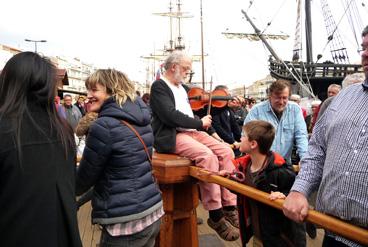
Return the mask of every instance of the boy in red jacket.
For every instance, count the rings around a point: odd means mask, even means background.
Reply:
[[[270,150],[275,134],[275,130],[272,124],[265,121],[257,120],[253,120],[244,125],[243,130],[243,135],[241,139],[240,151],[248,154],[235,161],[239,171],[245,173],[245,184],[271,194],[269,199],[274,200],[280,198],[285,198],[293,184],[296,175],[291,166],[287,164],[282,156]],[[262,243],[264,247],[270,246],[274,247],[297,246],[306,246],[306,240],[304,226],[296,223],[286,218],[281,211],[278,210],[242,195],[238,195],[238,204],[241,238],[244,247],[252,235],[254,236],[253,241],[256,243]]]

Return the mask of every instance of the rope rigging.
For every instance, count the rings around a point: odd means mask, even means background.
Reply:
[[[366,6],[364,2],[363,3],[363,0],[361,4],[364,9],[367,13],[368,15],[368,11]]]
[[[295,40],[293,52],[293,62],[286,62],[279,58],[267,42],[264,33],[273,23],[282,6],[277,10],[275,14],[265,27],[262,32],[256,28],[248,16],[242,11],[255,30],[255,32],[263,42],[263,44],[270,52],[276,61],[270,60],[270,72],[277,77],[288,78],[294,81],[307,93],[312,97],[315,97],[311,83],[318,79],[325,79],[326,75],[334,78],[341,77],[344,73],[337,72],[345,68],[340,65],[332,66],[327,64],[337,64],[350,65],[348,53],[342,38],[340,36],[338,28],[342,29],[342,18],[349,18],[349,22],[354,35],[356,45],[358,45],[357,32],[358,28],[357,23],[361,22],[359,12],[353,0],[345,0],[345,6],[341,9],[343,14],[336,25],[335,21],[329,6],[326,0],[320,0],[323,18],[327,35],[327,40],[322,52],[329,46],[333,62],[326,61],[326,66],[317,62],[322,58],[322,54],[317,56],[317,61],[313,63],[312,54],[307,52],[308,60],[307,64],[301,61],[302,47],[301,37],[302,17],[302,8],[300,4],[301,0],[297,0],[297,7],[298,11],[295,34]],[[311,52],[311,30],[309,30],[310,36],[308,36],[308,31],[304,34],[310,38],[309,47],[307,43],[307,47]],[[310,15],[310,5],[306,5],[306,20]],[[310,22],[308,22],[305,27],[311,27]],[[252,6],[255,8],[252,1],[248,9]],[[282,5],[286,2],[284,1]]]
[[[363,29],[363,25],[361,17],[355,1],[350,3],[351,5],[349,8],[348,0],[343,1],[343,2],[348,10],[348,14],[347,16],[350,27],[353,33],[354,38],[356,45],[358,51],[360,47],[360,42],[358,39],[358,38],[360,35],[360,31],[356,31],[358,30],[362,30]]]
[[[301,0],[297,0],[297,17],[295,30],[294,43],[292,62],[297,62],[300,60],[302,60],[302,52],[301,31],[302,30],[301,23]]]
[[[275,13],[271,20],[269,21],[264,29],[261,33],[264,34],[266,30],[270,27],[273,21],[279,13],[284,4],[285,4],[286,0],[283,1],[283,2]]]
[[[291,70],[289,66],[281,59],[278,56],[267,42],[264,37],[264,36],[259,30],[253,23],[249,17],[244,10],[240,11],[243,13],[247,20],[252,26],[254,28],[255,32],[260,38],[263,42],[263,43],[275,58],[278,62],[282,63],[283,65],[286,69],[299,85],[305,91],[314,98],[315,98],[315,96],[312,89],[310,84],[308,85],[301,80],[301,74],[300,76],[295,74],[295,70]]]
[[[350,63],[348,55],[346,49],[338,31],[338,27],[341,23],[342,19],[347,12],[348,8],[345,8],[344,14],[342,16],[337,24],[337,26],[332,15],[332,13],[327,2],[327,0],[320,0],[324,19],[326,29],[328,37],[327,42],[330,46],[330,52],[333,59],[335,63]],[[350,0],[349,7],[350,5],[353,0]]]

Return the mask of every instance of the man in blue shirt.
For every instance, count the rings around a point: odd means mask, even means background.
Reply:
[[[293,102],[288,101],[290,93],[290,82],[283,80],[274,81],[269,88],[269,99],[254,106],[245,119],[244,124],[252,120],[262,120],[270,122],[276,128],[276,135],[272,145],[271,150],[280,154],[291,164],[291,155],[294,142],[297,148],[297,152],[301,158],[302,158],[307,151],[308,143],[308,138],[306,126],[300,106]]]

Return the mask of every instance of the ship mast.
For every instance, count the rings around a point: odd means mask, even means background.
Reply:
[[[205,89],[205,79],[204,62],[204,46],[203,29],[203,21],[202,4],[202,0],[200,0],[200,13],[201,35],[201,58],[202,76],[202,87],[204,91]]]
[[[250,23],[258,37],[259,37],[270,52],[274,58],[278,61],[282,61],[281,60],[273,49],[269,44],[262,33],[260,31],[255,25],[244,10],[241,10],[241,11],[244,15],[249,23]]]
[[[169,12],[153,13],[153,15],[159,15],[157,16],[169,17],[169,43],[164,45],[163,49],[156,50],[148,56],[141,56],[141,58],[154,61],[153,67],[155,67],[155,61],[162,63],[169,54],[175,50],[185,50],[186,46],[185,47],[184,39],[182,35],[182,28],[181,26],[182,22],[181,18],[190,18],[194,17],[190,13],[182,11],[182,5],[181,0],[176,0],[177,10],[174,9],[174,5],[171,0],[170,0],[169,5]],[[202,55],[192,55],[192,61],[197,62],[201,61],[201,56],[203,62],[203,57],[208,55],[202,53]],[[155,68],[152,74],[154,80],[155,74]],[[191,73],[192,77],[194,73]]]
[[[311,7],[310,0],[305,0],[305,10],[306,18],[305,22],[306,22],[305,26],[306,30],[306,55],[307,63],[309,64],[313,63],[312,41],[312,32],[311,13]]]
[[[252,26],[255,31],[255,32],[259,37],[272,55],[277,61],[278,62],[284,65],[285,67],[292,76],[296,82],[300,85],[300,87],[304,90],[310,95],[314,98],[315,98],[315,96],[310,86],[311,85],[307,85],[302,81],[300,77],[295,74],[295,72],[288,67],[283,60],[279,58],[279,57],[276,53],[271,46],[264,37],[262,33],[260,31],[255,25],[244,10],[241,10],[241,11],[246,18],[247,20]]]
[[[169,22],[170,28],[169,26],[170,32],[170,37],[169,44],[170,46],[169,51],[173,51],[174,50],[173,45],[174,45],[173,36],[173,28],[172,17],[173,19],[172,14],[172,9],[173,9],[172,5],[172,1],[170,0],[169,7]],[[167,50],[169,49],[164,49]]]
[[[166,17],[169,17],[169,24],[170,34],[169,47],[164,46],[164,53],[170,53],[175,50],[184,50],[185,48],[184,40],[181,31],[181,19],[184,18],[192,18],[193,16],[188,14],[187,12],[183,12],[181,8],[182,4],[180,0],[176,0],[177,10],[173,12],[173,5],[171,0],[170,0],[169,7],[169,12],[159,13],[154,13],[152,14],[162,16]],[[176,20],[176,30],[174,27],[174,20],[173,18],[177,19]],[[176,31],[176,37],[174,41],[174,38],[174,31]]]

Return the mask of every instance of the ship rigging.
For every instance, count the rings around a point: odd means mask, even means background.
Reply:
[[[256,33],[252,34],[240,34],[224,33],[227,37],[235,37],[253,39],[256,37],[261,40],[271,54],[269,61],[269,70],[271,75],[277,79],[286,79],[299,86],[295,86],[297,92],[305,96],[317,97],[322,100],[326,98],[327,87],[333,83],[340,84],[346,75],[363,71],[361,65],[351,63],[349,53],[339,32],[342,19],[348,19],[349,24],[356,43],[356,52],[360,47],[360,31],[363,27],[356,2],[353,0],[347,0],[343,1],[343,12],[336,24],[327,0],[320,0],[321,7],[324,25],[327,32],[327,39],[324,47],[323,52],[329,47],[331,60],[327,59],[323,62],[319,61],[324,57],[319,53],[316,60],[313,59],[312,38],[312,29],[311,0],[305,0],[303,5],[301,0],[297,0],[297,17],[293,55],[291,61],[286,61],[280,58],[268,42],[269,39],[285,39],[286,35],[274,35],[266,34],[265,30],[261,32],[255,25],[247,13],[253,2],[252,1],[247,11],[241,10],[246,19],[251,25]],[[305,30],[305,47],[303,47],[304,42],[301,40],[303,35],[300,31]],[[302,16],[305,20],[304,29],[302,27]],[[304,52],[306,56],[306,61],[302,61]],[[269,22],[268,26],[273,23]]]

